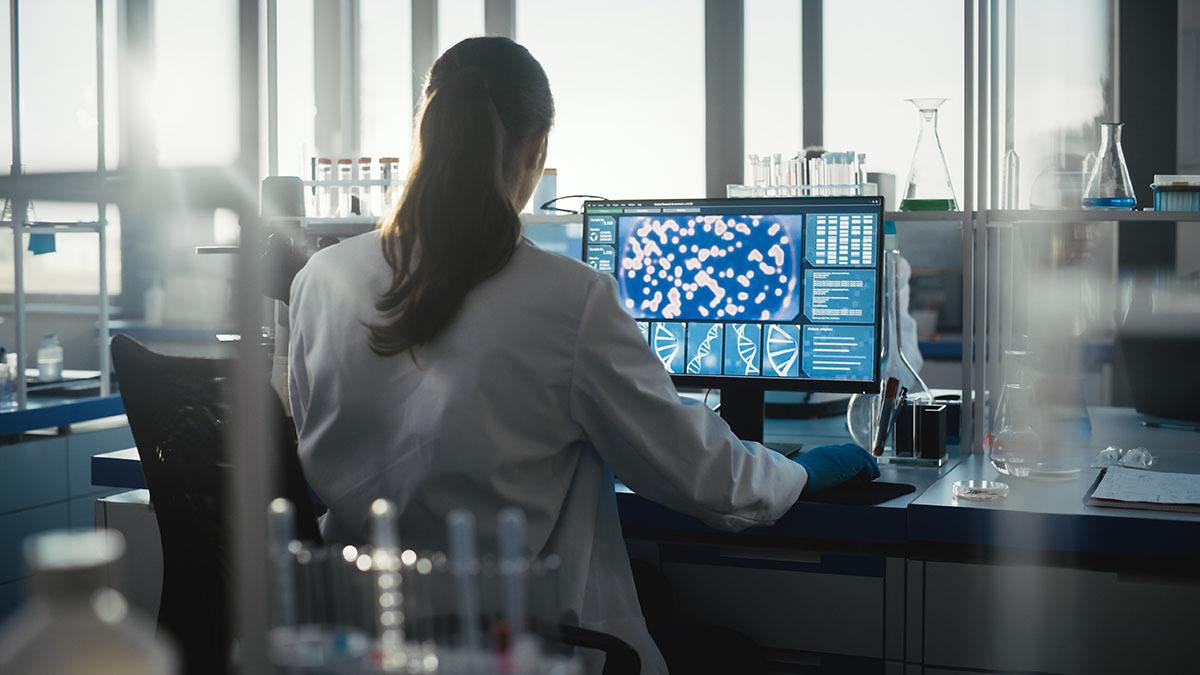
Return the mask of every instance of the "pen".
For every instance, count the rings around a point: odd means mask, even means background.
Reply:
[[[880,415],[877,435],[872,452],[876,456],[881,456],[889,431],[899,387],[899,380],[893,376],[887,380],[880,409]]]

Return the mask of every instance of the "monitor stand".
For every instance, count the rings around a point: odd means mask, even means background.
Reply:
[[[727,423],[735,435],[742,440],[762,442],[764,435],[764,404],[765,392],[761,384],[728,383],[721,386],[721,394],[720,415]]]

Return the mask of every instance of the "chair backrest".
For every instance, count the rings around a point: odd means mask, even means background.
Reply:
[[[126,411],[158,522],[162,546],[164,573],[157,625],[171,634],[181,648],[188,673],[223,674],[229,671],[230,624],[230,564],[227,514],[224,507],[232,470],[225,435],[232,405],[225,385],[237,362],[231,360],[182,357],[156,354],[128,336],[118,335],[112,340],[111,353]],[[280,492],[296,506],[297,537],[320,544],[315,514],[297,457],[295,433],[277,398],[272,393],[272,417],[263,422],[274,426],[277,440],[277,461],[282,470]],[[264,390],[269,388],[264,376]]]

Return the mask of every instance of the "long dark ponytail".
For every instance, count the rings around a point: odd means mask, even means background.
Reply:
[[[473,38],[462,41],[444,53],[431,67],[416,127],[414,162],[399,206],[382,226],[382,250],[393,274],[391,284],[375,303],[383,321],[369,326],[371,348],[384,357],[405,352],[433,340],[457,314],[469,290],[507,265],[520,239],[521,223],[512,201],[513,184],[520,177],[522,157],[531,140],[550,130],[555,108],[544,69],[525,48],[506,38]]]

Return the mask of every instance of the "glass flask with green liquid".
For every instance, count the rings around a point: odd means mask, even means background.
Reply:
[[[899,207],[899,211],[957,211],[958,207],[937,129],[938,109],[948,98],[912,98],[907,100],[918,108],[920,120],[919,133],[905,192]]]

